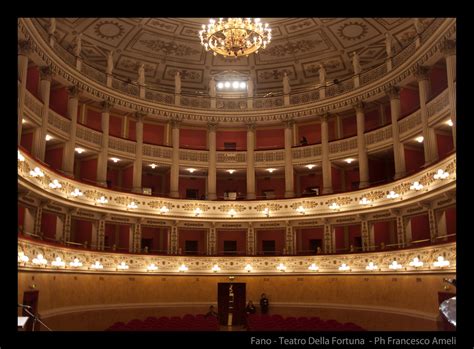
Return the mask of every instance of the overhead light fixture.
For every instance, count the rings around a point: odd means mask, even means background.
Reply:
[[[149,165],[152,169],[154,169],[159,165],[157,165],[153,163]]]
[[[279,270],[281,272],[285,272],[286,270],[286,266],[282,263],[281,263],[277,266],[277,270]]]
[[[65,267],[65,263],[66,262],[62,261],[61,257],[58,256],[52,263],[51,261],[51,265],[57,267]]]
[[[62,187],[62,186],[57,179],[54,179],[53,181],[49,183],[49,187],[52,189],[57,189]]]
[[[388,195],[387,196],[388,199],[394,199],[399,197],[400,195],[398,194],[394,191],[390,191]]]
[[[76,189],[72,192],[71,193],[70,195],[74,197],[83,196],[83,192],[81,192],[78,188],[74,188]]]
[[[36,177],[44,177],[44,174],[39,167],[35,167],[34,170],[30,170],[29,174],[31,175],[29,176]]]
[[[269,168],[265,170],[269,172],[270,173],[272,173],[277,170],[274,168]]]
[[[68,264],[72,267],[81,267],[84,265],[78,260],[80,259],[76,258],[71,262]]]
[[[188,168],[188,170],[187,168],[188,172],[193,173],[197,170],[194,168]]]
[[[363,197],[359,202],[359,204],[363,205],[367,205],[371,203],[372,202],[365,197]]]
[[[85,152],[85,149],[78,147],[76,147],[75,150],[78,154],[83,154],[81,153]]]
[[[353,158],[348,158],[344,160],[347,164],[350,164],[356,160]]]
[[[424,186],[417,181],[415,181],[410,187],[411,190],[419,191],[419,189],[420,191],[423,187]]]
[[[21,154],[19,150],[18,151],[18,161],[23,162],[25,161],[25,157]]]
[[[147,270],[150,271],[154,271],[158,270],[158,267],[153,263],[151,263],[151,264],[147,266]]]
[[[103,204],[109,203],[108,202],[108,200],[104,197],[106,196],[101,196],[98,200],[97,198],[97,202]]]
[[[379,267],[372,262],[368,262],[370,263],[366,266],[366,270],[373,271],[373,270],[377,270],[378,268]]]
[[[54,138],[50,135],[48,133],[45,137],[46,142],[47,141],[49,141]]]
[[[92,269],[103,269],[103,265],[98,261],[97,261],[89,267]]]
[[[217,82],[217,88],[220,89],[224,88],[224,83],[223,82],[219,82],[218,84]]]
[[[348,266],[344,263],[338,268],[340,271],[346,271],[350,270],[350,267]]]
[[[220,271],[222,269],[216,264],[212,267],[212,271],[216,273]]]
[[[304,166],[310,170],[314,168],[315,167],[317,166],[314,164],[308,164]]]
[[[188,267],[184,264],[183,264],[179,267],[178,271],[179,269],[179,272],[184,272],[188,271]]]
[[[115,157],[111,157],[110,160],[111,160],[115,163],[119,162],[120,160],[120,159]]]
[[[445,171],[442,169],[438,169],[436,174],[434,175],[434,179],[440,180],[445,179],[449,177],[449,173]]]
[[[446,267],[450,265],[450,263],[447,259],[446,261],[443,256],[438,256],[437,259],[438,260],[433,263],[433,266],[438,267]]]
[[[134,209],[138,208],[138,206],[133,200],[131,203],[127,205],[127,208]]]
[[[32,260],[33,265],[34,264],[41,265],[45,265],[47,264],[47,260],[45,259],[44,258],[42,254],[38,254],[37,257]]]
[[[399,264],[398,263],[395,259],[389,266],[389,268],[393,270],[397,270],[402,268],[402,266],[403,265]]]
[[[271,42],[271,30],[267,24],[262,24],[259,18],[252,19],[250,18],[229,18],[225,19],[221,18],[217,21],[211,18],[208,25],[202,25],[202,29],[199,33],[200,40],[206,51],[212,50],[214,55],[220,54],[226,57],[232,57],[247,56],[252,53],[257,53],[260,48],[265,49],[267,45]]]
[[[420,267],[422,267],[424,263],[421,261],[420,261],[418,257],[415,257],[409,264],[409,266],[417,268]]]
[[[250,272],[254,269],[253,268],[250,264],[246,264],[246,266],[244,268],[245,271]]]
[[[237,171],[234,169],[227,169],[229,170],[225,170],[230,174],[232,174]]]
[[[424,137],[423,136],[419,136],[414,139],[419,143],[422,143],[424,141]]]
[[[316,271],[320,269],[319,268],[315,263],[312,263],[308,268],[308,270],[312,271]]]
[[[454,124],[452,120],[450,119],[445,122],[448,126],[452,127]]]
[[[160,213],[163,214],[165,214],[169,212],[169,208],[167,206],[163,205],[160,209]]]
[[[123,260],[118,266],[117,264],[117,269],[120,270],[128,270],[129,268],[129,267]]]

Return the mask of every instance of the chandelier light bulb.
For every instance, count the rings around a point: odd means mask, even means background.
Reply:
[[[47,134],[45,137],[46,142],[47,141],[50,141],[53,137],[51,135]]]
[[[32,169],[29,173],[32,177],[44,177],[44,174],[39,167],[35,167],[33,171]]]
[[[419,136],[414,139],[419,143],[422,143],[424,141],[424,137],[423,136]]]
[[[233,218],[236,214],[236,213],[235,209],[230,209],[229,212],[229,216]]]
[[[224,83],[223,82],[219,82],[218,84],[217,82],[217,88],[220,89],[224,88]]]
[[[305,213],[305,209],[301,204],[296,210],[298,213],[304,215]]]

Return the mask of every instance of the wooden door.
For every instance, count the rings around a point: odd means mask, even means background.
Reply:
[[[24,293],[23,300],[23,304],[26,305],[31,306],[31,309],[27,309],[33,314],[37,315],[38,309],[39,290],[35,290],[33,291],[25,291]],[[22,314],[22,316],[26,316],[29,317],[28,321],[25,327],[25,331],[32,331],[33,329],[33,320],[29,314],[27,313],[25,309],[23,309]],[[39,330],[39,325],[37,322],[35,330]]]
[[[246,290],[246,283],[218,283],[218,305],[219,323],[222,325],[241,325],[245,323]]]

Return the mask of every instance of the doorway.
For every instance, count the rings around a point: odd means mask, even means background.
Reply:
[[[218,283],[218,305],[219,323],[222,325],[243,325],[245,321],[246,293],[246,283]]]
[[[23,304],[31,307],[30,312],[36,315],[37,315],[38,307],[39,293],[38,289],[33,291],[25,291],[23,297]],[[23,309],[22,312],[22,316],[25,316],[29,318],[27,322],[25,327],[25,331],[34,331],[32,330],[38,331],[39,329],[40,324],[36,324],[34,330],[33,327],[33,320],[29,314],[27,313],[25,309]]]

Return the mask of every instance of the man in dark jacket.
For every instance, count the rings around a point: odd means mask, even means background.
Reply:
[[[267,314],[268,312],[269,305],[269,301],[265,294],[266,293],[262,293],[261,297],[260,302],[261,313],[263,314]]]

